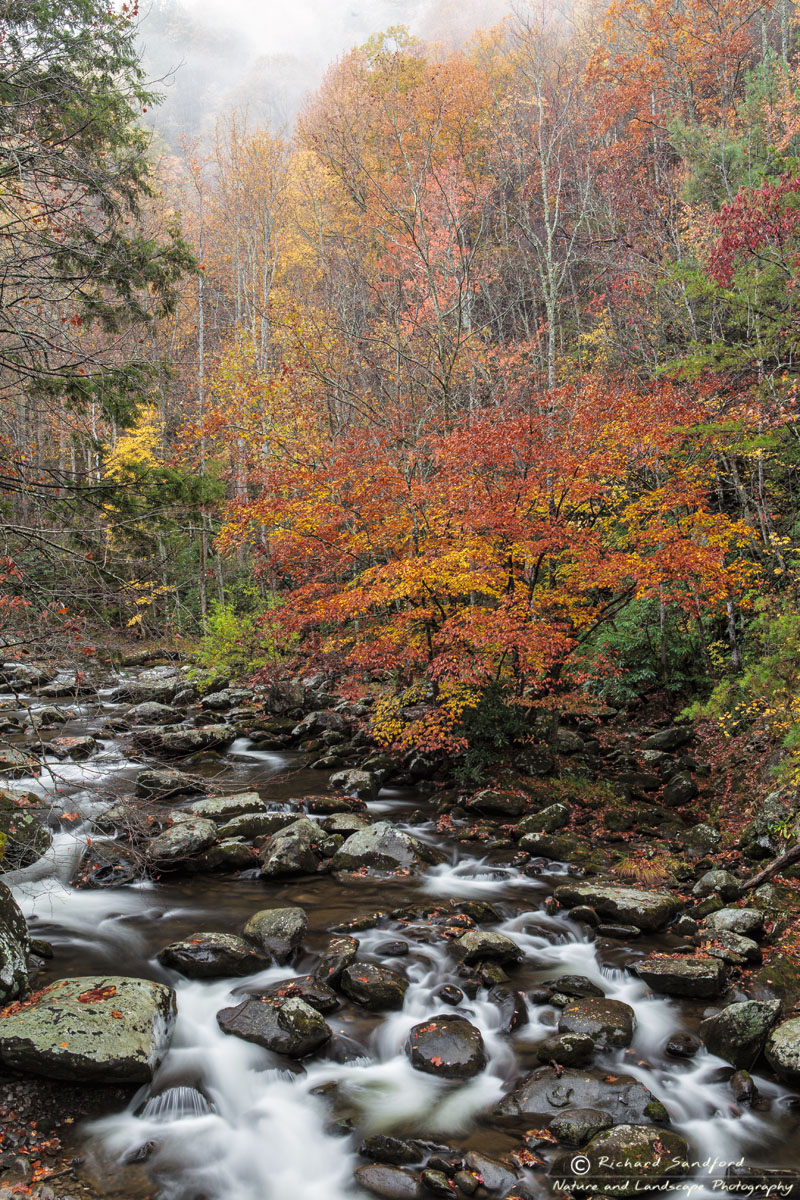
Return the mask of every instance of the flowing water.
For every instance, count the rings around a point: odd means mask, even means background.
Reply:
[[[219,1031],[215,1013],[263,985],[312,971],[332,929],[361,915],[426,900],[487,899],[504,915],[498,930],[512,936],[526,955],[511,984],[525,994],[563,973],[584,975],[636,1010],[637,1026],[632,1047],[599,1054],[596,1065],[637,1077],[666,1105],[674,1128],[688,1139],[697,1167],[681,1191],[703,1197],[718,1193],[727,1163],[800,1169],[800,1097],[768,1077],[756,1077],[761,1100],[754,1109],[736,1106],[728,1081],[732,1068],[703,1050],[689,1062],[669,1059],[663,1049],[671,1033],[696,1029],[705,1005],[654,997],[626,968],[654,947],[654,941],[587,940],[586,930],[563,915],[548,915],[543,905],[558,880],[559,868],[543,863],[541,876],[531,878],[505,863],[438,839],[451,858],[416,881],[341,883],[328,876],[265,884],[252,871],[234,877],[186,876],[104,890],[75,890],[69,883],[91,837],[90,819],[127,792],[141,763],[128,760],[122,740],[109,739],[99,731],[119,711],[104,695],[98,704],[83,707],[64,733],[93,733],[100,741],[99,753],[85,764],[47,763],[40,777],[13,781],[13,787],[41,795],[57,831],[49,854],[31,867],[6,876],[35,936],[49,939],[56,951],[42,981],[75,974],[121,974],[159,979],[177,990],[178,1018],[171,1046],[151,1085],[141,1088],[123,1111],[112,1112],[82,1129],[83,1147],[112,1196],[143,1194],[118,1190],[132,1163],[165,1200],[339,1200],[360,1195],[352,1182],[360,1139],[384,1131],[499,1155],[519,1147],[520,1141],[486,1116],[514,1082],[537,1065],[534,1046],[558,1024],[557,1008],[529,1003],[529,1021],[510,1036],[500,1032],[500,1013],[484,989],[449,1011],[434,994],[446,982],[459,984],[454,958],[427,925],[390,921],[358,933],[360,956],[405,973],[410,982],[402,1011],[374,1015],[347,1003],[327,1018],[335,1037],[316,1057],[298,1064]],[[292,967],[272,967],[246,979],[194,982],[161,967],[155,955],[166,944],[202,929],[237,933],[252,911],[286,903],[301,905],[310,919],[302,956]],[[486,1045],[488,1065],[477,1077],[458,1086],[413,1070],[402,1049],[411,1026],[444,1011],[458,1012],[480,1028]],[[321,792],[321,774],[298,768],[294,756],[258,752],[240,738],[225,755],[198,767],[229,791],[256,789],[270,802]],[[419,820],[420,797],[384,790],[370,810],[432,841],[433,825]],[[531,1195],[549,1195],[548,1175],[541,1170],[526,1173]],[[408,955],[385,958],[379,945],[399,938],[408,943]]]

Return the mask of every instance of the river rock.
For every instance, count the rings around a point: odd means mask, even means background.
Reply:
[[[372,1164],[357,1168],[354,1174],[358,1184],[367,1191],[386,1200],[416,1200],[421,1195],[420,1186],[416,1175],[400,1168],[381,1164]]]
[[[598,1070],[582,1071],[570,1068],[543,1066],[526,1076],[518,1086],[497,1105],[495,1112],[500,1117],[539,1117],[545,1121],[564,1108],[598,1108],[608,1113],[615,1123],[627,1121],[642,1123],[649,1121],[665,1123],[669,1120],[665,1108],[642,1083],[632,1077],[622,1074],[610,1074]]]
[[[377,874],[413,873],[419,870],[425,862],[440,861],[443,856],[417,839],[384,821],[380,821],[351,835],[337,851],[332,860],[333,869],[339,871],[366,871]]]
[[[303,1000],[295,997],[286,999],[279,1004],[263,998],[251,998],[234,1007],[223,1009],[217,1015],[217,1021],[223,1032],[255,1043],[269,1050],[294,1058],[302,1058],[313,1052],[330,1039],[332,1032],[327,1023],[317,1010]]]
[[[654,931],[663,927],[680,911],[681,903],[668,892],[648,891],[598,881],[590,883],[570,883],[559,886],[555,891],[555,897],[559,904],[570,909],[580,905],[590,906],[601,916],[615,919],[624,924],[630,924],[645,932]]]
[[[700,1029],[704,1041],[709,1051],[727,1061],[737,1068],[751,1068],[763,1050],[769,1030],[780,1012],[780,1002],[776,1000],[768,1001],[749,1000],[730,1004],[720,1012],[702,1022]]]
[[[30,718],[31,724],[34,728],[39,729],[48,728],[64,724],[73,719],[74,714],[52,705],[45,705],[38,711],[31,714]]]
[[[125,720],[137,725],[142,724],[164,726],[180,722],[183,718],[182,714],[176,709],[170,706],[153,701],[145,701],[127,710],[125,714]]]
[[[724,908],[710,914],[705,920],[705,925],[707,929],[715,932],[720,931],[730,932],[749,938],[758,938],[763,934],[764,920],[764,915],[760,910],[753,908],[733,908]]]
[[[0,1060],[8,1067],[54,1079],[111,1084],[149,1082],[167,1050],[176,1013],[175,993],[164,985],[147,980],[117,976],[94,976],[59,980],[33,995],[17,1012],[14,1004],[0,1013]]]
[[[255,848],[238,839],[225,839],[212,846],[207,850],[187,861],[185,865],[187,871],[195,873],[216,872],[214,871],[231,872],[259,868],[258,854]]]
[[[371,801],[377,799],[378,787],[375,775],[370,771],[359,769],[348,769],[336,772],[330,777],[329,784],[333,788],[364,801]]]
[[[155,837],[147,848],[146,856],[149,865],[159,870],[176,869],[182,867],[188,858],[209,848],[217,839],[217,826],[211,821],[197,818],[179,822]]]
[[[3,663],[0,669],[0,685],[13,688],[31,688],[44,685],[54,678],[55,672],[51,669],[34,662],[10,662]]]
[[[486,1065],[487,1059],[482,1036],[479,1030],[463,1017],[452,1015],[439,1015],[414,1026],[411,1030],[405,1047],[405,1051],[413,1067],[422,1072],[449,1079],[466,1079],[478,1074]]]
[[[593,998],[603,998],[605,994],[600,987],[587,977],[575,974],[565,974],[548,981],[547,986],[551,992],[556,992],[571,997],[584,999]]]
[[[134,731],[132,738],[136,744],[153,753],[168,756],[180,756],[194,754],[204,750],[217,748],[230,744],[236,737],[235,726],[220,724],[199,727],[179,726],[153,726]]]
[[[489,961],[501,963],[512,963],[521,961],[525,955],[519,946],[510,938],[500,933],[470,930],[453,943],[453,953],[467,965],[475,963]]]
[[[266,805],[257,792],[250,791],[232,795],[207,797],[191,804],[186,811],[197,817],[223,823],[242,815],[266,812]]]
[[[772,1031],[767,1039],[765,1054],[770,1065],[779,1076],[794,1085],[800,1084],[800,1017],[795,1017],[781,1023]]]
[[[116,702],[129,701],[134,704],[146,702],[169,703],[174,699],[178,690],[184,686],[185,678],[180,669],[173,665],[164,665],[143,672],[134,680],[128,681],[115,688],[110,698]]]
[[[723,930],[711,930],[704,931],[700,935],[700,941],[708,953],[734,965],[742,965],[746,963],[758,964],[762,962],[762,953],[758,943],[750,938]]]
[[[61,672],[51,682],[39,689],[39,695],[44,698],[55,699],[71,696],[87,696],[96,694],[96,690],[93,684],[80,672]]]
[[[296,907],[284,907],[257,911],[249,918],[242,931],[245,938],[254,943],[267,958],[279,963],[285,963],[300,946],[308,928],[308,919],[303,909]]]
[[[270,1002],[282,1003],[285,999],[299,998],[321,1013],[333,1012],[340,1007],[340,1001],[333,988],[314,976],[308,975],[285,979],[260,989],[257,994]]]
[[[254,812],[235,817],[219,826],[219,837],[239,837],[251,841],[257,838],[268,837],[294,823],[298,818],[297,813],[269,812]]]
[[[211,692],[205,695],[201,701],[201,708],[210,711],[225,711],[235,706],[248,703],[253,699],[254,693],[249,689],[228,687],[218,691]]]
[[[29,937],[25,919],[11,892],[4,884],[0,883],[0,1004],[5,1004],[14,999],[26,990],[28,982],[27,960],[30,949]]]
[[[318,847],[325,842],[327,836],[321,827],[307,818],[300,818],[272,835],[261,853],[262,877],[267,878],[283,878],[300,874],[316,873],[321,856]]]
[[[408,987],[408,981],[402,976],[386,968],[369,963],[352,963],[342,971],[340,984],[342,989],[350,999],[368,1009],[375,1011],[386,1009],[398,1009],[402,1007],[405,993]]]
[[[331,939],[314,973],[316,978],[335,987],[338,984],[345,969],[354,963],[359,947],[358,939],[348,936],[342,936]]]
[[[556,1063],[562,1066],[577,1067],[589,1066],[594,1056],[595,1045],[591,1037],[584,1034],[567,1033],[559,1035],[555,1034],[536,1045],[535,1050],[539,1061],[544,1064]]]
[[[368,828],[371,823],[370,819],[355,813],[333,813],[325,819],[324,826],[327,834],[341,834],[344,838]]]
[[[200,932],[164,947],[157,956],[162,965],[175,970],[188,977],[201,979],[249,975],[264,968],[269,960],[252,944],[237,936],[215,932]]]
[[[198,781],[175,769],[148,769],[139,772],[136,778],[136,793],[143,798],[159,802],[181,795],[188,795],[197,793],[200,789]]]
[[[597,1049],[622,1048],[630,1045],[636,1023],[634,1010],[627,1003],[605,998],[579,999],[570,1003],[562,1009],[558,1027],[560,1033],[582,1034],[590,1037]]]
[[[52,836],[33,813],[16,797],[10,793],[0,792],[0,860],[3,870],[12,870],[25,867],[37,861],[51,846]]]
[[[520,794],[492,789],[484,789],[468,799],[464,804],[464,808],[471,812],[476,812],[490,816],[516,817],[525,814],[530,806],[530,801]]]
[[[508,1035],[528,1022],[528,1010],[526,1000],[522,993],[501,985],[490,988],[487,999],[497,1007],[500,1019],[500,1031]],[[452,1003],[446,994],[447,985],[439,991],[439,996],[448,1003]],[[459,1003],[462,997],[459,995],[455,1003]]]
[[[700,999],[716,996],[723,990],[726,982],[725,964],[717,958],[709,956],[674,958],[664,955],[652,955],[635,965],[634,971],[653,991],[664,994]]]
[[[68,736],[55,738],[47,745],[47,749],[61,759],[69,758],[74,761],[85,761],[92,757],[98,747],[96,739],[90,735]]]
[[[595,1108],[583,1109],[575,1108],[565,1110],[550,1121],[549,1128],[562,1144],[573,1147],[581,1147],[598,1133],[611,1127],[613,1123],[611,1116],[605,1111]]]
[[[685,1139],[671,1130],[657,1129],[647,1125],[622,1124],[594,1135],[580,1156],[565,1155],[555,1161],[549,1172],[554,1179],[572,1180],[581,1191],[619,1196],[635,1195],[683,1177],[689,1173],[689,1146]],[[579,1164],[579,1170],[573,1171],[573,1164]]]

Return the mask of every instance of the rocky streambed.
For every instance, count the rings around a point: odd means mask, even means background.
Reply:
[[[588,833],[578,834],[561,797],[511,788],[457,797],[431,788],[432,765],[420,756],[395,764],[368,744],[361,705],[337,705],[317,679],[271,698],[201,679],[168,664],[92,684],[27,665],[9,669],[2,706],[5,841],[0,909],[0,1107],[7,1135],[0,1145],[0,1195],[162,1197],[178,1200],[342,1200],[346,1197],[539,1197],[565,1193],[631,1195],[658,1187],[686,1194],[790,1195],[800,1184],[800,1021],[793,1013],[794,992],[757,969],[779,903],[771,884],[740,898],[734,876],[700,865],[684,891],[630,886]],[[649,751],[651,770],[666,768],[666,817],[697,794],[690,763],[679,759],[683,731],[667,730]]]

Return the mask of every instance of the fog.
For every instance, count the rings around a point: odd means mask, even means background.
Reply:
[[[280,129],[290,128],[305,95],[318,85],[327,66],[346,51],[391,26],[403,25],[422,38],[452,48],[463,43],[478,29],[493,25],[511,10],[512,0],[153,0],[143,5],[138,36],[145,69],[165,99],[149,116],[168,146],[176,146],[183,137],[206,137],[218,116],[234,108],[247,110],[250,121]]]

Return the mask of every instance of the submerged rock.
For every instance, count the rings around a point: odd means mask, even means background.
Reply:
[[[30,948],[29,936],[25,919],[11,892],[4,884],[0,883],[0,1004],[8,1003],[24,992],[28,983],[28,974],[27,961]]]
[[[304,1057],[320,1047],[333,1036],[331,1029],[317,1010],[300,998],[289,998],[279,1002],[260,997],[246,1000],[234,1007],[221,1010],[217,1015],[218,1024],[224,1032],[255,1043],[275,1052],[294,1058]]]
[[[249,918],[243,929],[243,936],[255,944],[266,957],[278,963],[285,963],[300,946],[308,927],[308,920],[304,910],[298,907],[285,907],[258,911]]]
[[[707,956],[675,958],[664,955],[653,955],[636,964],[633,970],[653,991],[664,994],[700,999],[716,996],[723,990],[726,982],[725,964],[718,958]]]
[[[189,978],[212,978],[249,975],[268,965],[268,959],[253,945],[242,938],[227,934],[212,932],[201,932],[183,940],[172,943],[161,950],[157,957],[163,965],[178,971]]]
[[[463,1017],[452,1015],[440,1015],[414,1026],[411,1030],[405,1047],[406,1053],[413,1067],[422,1072],[449,1079],[466,1079],[478,1074],[486,1065],[487,1059],[482,1036],[479,1030]]]
[[[117,976],[94,976],[65,979],[55,982],[34,995],[23,1005],[11,1005],[0,1013],[0,1061],[16,1070],[71,1082],[140,1083],[151,1080],[168,1047],[176,1012],[175,994],[169,987],[147,980]]]
[[[555,898],[563,907],[590,906],[601,916],[615,919],[624,924],[630,924],[645,932],[654,931],[663,927],[680,911],[681,902],[667,892],[641,890],[598,881],[593,883],[571,883],[559,886],[555,891]]]

